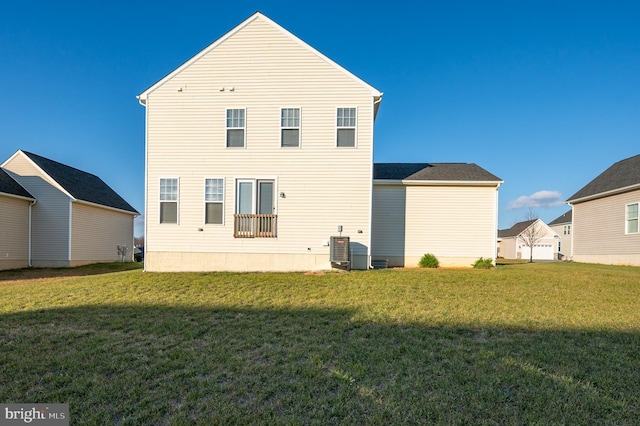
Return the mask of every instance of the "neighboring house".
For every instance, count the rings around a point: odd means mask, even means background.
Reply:
[[[416,266],[425,253],[433,253],[443,266],[471,266],[479,257],[494,258],[496,252],[497,204],[498,188],[503,181],[475,164],[457,163],[381,163],[374,166],[372,225],[372,260],[387,260],[390,266]]]
[[[567,200],[573,209],[573,233],[572,260],[580,262],[615,264],[640,265],[640,235],[638,223],[638,214],[640,202],[640,154],[614,164],[590,182]]]
[[[31,232],[21,232],[16,241],[28,239],[30,266],[39,267],[66,267],[94,263],[126,260],[131,261],[133,254],[133,219],[139,213],[98,177],[91,174],[22,150],[18,151],[1,165],[3,171],[28,192],[31,198],[25,197],[33,204],[28,211],[27,227]],[[20,225],[24,229],[24,218]],[[123,246],[126,250],[123,259]]]
[[[396,222],[372,226],[372,215],[380,223],[380,210],[373,207],[373,126],[382,97],[382,93],[340,66],[262,14],[257,12],[138,96],[146,112],[145,269],[149,271],[262,270],[322,270],[331,268],[330,257],[340,246],[329,247],[332,235],[349,237],[350,268],[368,269],[373,253],[405,259],[406,248],[397,247],[376,249],[373,241],[390,232],[385,227],[397,228]],[[403,211],[421,207],[417,204],[397,207]],[[426,243],[422,249],[409,249],[410,256],[429,247]],[[489,243],[494,244],[495,232]]]
[[[498,255],[506,259],[531,259],[531,244],[533,241],[533,260],[553,260],[557,259],[557,240],[561,237],[540,219],[533,219],[514,224],[511,228],[498,231]]]
[[[0,270],[20,268],[26,268],[29,264],[30,224],[31,208],[36,199],[4,170],[0,168]]]
[[[551,229],[559,235],[559,238],[557,242],[558,259],[568,259],[572,251],[572,210],[569,211],[560,216],[548,224]]]

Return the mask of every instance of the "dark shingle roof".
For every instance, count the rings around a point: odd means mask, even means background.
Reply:
[[[5,170],[0,168],[0,193],[3,193],[23,197],[34,199],[33,195],[32,195],[24,188],[9,175]]]
[[[530,226],[538,219],[535,219],[516,223],[511,228],[502,230],[498,230],[498,237],[501,238],[510,237],[514,237],[520,234]]]
[[[568,199],[569,203],[570,201],[593,196],[607,192],[635,185],[640,185],[640,154],[620,161],[611,166]]]
[[[502,180],[475,164],[471,163],[376,163],[374,166],[374,179],[401,180],[447,181],[490,181],[501,182]]]
[[[119,195],[98,177],[94,175],[37,155],[32,153],[21,151],[61,186],[75,199],[139,214],[136,210]]]
[[[566,223],[571,223],[572,221],[572,210],[569,210],[569,211],[560,216],[551,222],[550,221],[549,226],[551,226]]]

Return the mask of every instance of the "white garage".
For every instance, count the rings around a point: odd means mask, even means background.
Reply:
[[[554,244],[535,244],[533,248],[533,260],[554,260]],[[523,259],[530,259],[531,249],[527,246],[523,244],[521,247],[521,255]]]

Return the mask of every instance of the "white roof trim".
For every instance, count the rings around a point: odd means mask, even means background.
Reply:
[[[34,198],[17,195],[4,192],[0,191],[0,195],[12,198],[20,199],[22,200],[32,202],[37,200]]]
[[[142,105],[146,105],[147,95],[162,85],[196,61],[208,53],[226,40],[234,35],[256,19],[261,19],[319,57],[370,90],[373,97],[382,97],[383,93],[374,88],[312,47],[284,28],[261,13],[257,12],[251,16],[195,55],[173,71],[141,93],[137,98]]]
[[[113,207],[103,205],[87,201],[78,199],[72,200],[72,202],[75,202],[80,204],[84,204],[98,208],[100,208],[117,212],[121,213],[125,213],[131,215],[135,217],[139,216],[139,214],[131,211],[120,209]]]
[[[448,181],[438,180],[403,180],[381,179],[373,179],[373,185],[396,185],[419,186],[491,186],[498,187],[505,181],[474,181],[452,180]]]
[[[570,205],[596,199],[614,195],[638,189],[640,189],[640,184],[635,184],[626,187],[618,188],[611,190],[599,193],[584,197],[575,199],[570,199],[565,202]]]

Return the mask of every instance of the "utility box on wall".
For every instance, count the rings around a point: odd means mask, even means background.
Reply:
[[[330,260],[332,267],[349,270],[351,265],[350,246],[350,238],[341,236],[331,236],[330,239]]]

